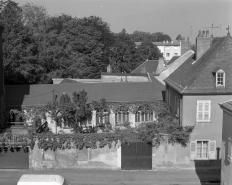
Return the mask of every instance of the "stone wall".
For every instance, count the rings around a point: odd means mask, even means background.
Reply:
[[[97,169],[121,169],[121,146],[119,142],[115,147],[115,143],[113,141],[111,149],[107,145],[103,148],[96,147],[96,149],[84,148],[81,150],[75,148],[69,149],[59,150],[53,151],[49,149],[45,151],[43,149],[39,149],[36,142],[34,149],[30,150],[29,161],[29,168],[34,170],[53,169]]]

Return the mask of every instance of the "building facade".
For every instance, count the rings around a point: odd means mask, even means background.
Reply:
[[[166,101],[170,106],[173,114],[177,119],[179,124],[183,126],[194,126],[195,128],[191,136],[191,140],[189,146],[180,150],[182,156],[186,158],[188,165],[197,168],[214,168],[221,169],[221,154],[222,146],[221,142],[222,134],[221,132],[222,128],[222,118],[223,114],[221,109],[219,108],[218,103],[231,99],[232,93],[232,80],[230,77],[232,74],[232,39],[229,33],[227,36],[219,38],[205,37],[199,36],[197,39],[197,51],[201,51],[201,54],[196,57],[190,57],[174,72],[165,80],[166,84]]]
[[[223,111],[223,115],[222,134],[222,148],[221,146],[222,161],[221,166],[222,164],[221,175],[221,184],[226,185],[232,184],[232,175],[231,177],[232,171],[232,128],[232,102],[231,100],[223,103],[221,103],[219,104],[221,108]]]
[[[184,38],[183,40],[177,41],[170,41],[156,42],[152,42],[153,44],[157,46],[160,51],[163,55],[164,58],[167,63],[174,57],[183,55],[185,53],[189,50],[191,49],[191,44],[189,40],[187,38],[186,42]],[[138,47],[140,46],[142,42],[135,42],[137,48]]]

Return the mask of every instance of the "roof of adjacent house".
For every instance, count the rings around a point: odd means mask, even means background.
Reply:
[[[37,105],[44,105],[48,102],[53,100],[53,97],[60,96],[63,92],[67,93],[71,98],[74,91],[78,92],[84,90],[87,92],[88,102],[92,102],[93,100],[98,101],[102,98],[109,102],[119,102],[142,101],[150,101],[163,100],[163,96],[162,92],[165,88],[163,84],[156,80],[152,82],[139,82],[99,83],[74,83],[52,84],[24,85],[5,85],[6,97],[6,107],[17,107]]]
[[[187,59],[184,63],[169,76],[165,81],[167,83],[178,91],[183,94],[187,93],[189,94],[193,93],[194,94],[198,93],[200,94],[205,93],[207,94],[214,93],[218,94],[223,93],[232,93],[232,38],[229,36],[225,36],[227,37],[215,38],[211,47],[196,61],[192,58]],[[225,88],[216,88],[215,74],[214,71],[216,67],[225,71],[226,76],[225,81]]]
[[[147,77],[147,74],[139,73],[140,72],[136,73],[112,73],[102,72],[101,75],[106,76],[142,76]]]
[[[173,41],[171,42],[152,42],[154,45],[159,46],[180,46],[180,42],[178,41]],[[141,42],[135,42],[136,47],[137,46],[139,46],[143,43]]]
[[[168,60],[170,61],[166,64],[169,65],[171,64],[176,60],[181,56],[174,56],[170,59],[172,60]]]
[[[134,74],[138,73],[142,74],[141,71],[142,68],[144,67],[146,71],[146,73],[148,73],[155,74],[158,66],[159,62],[158,60],[147,60],[144,62],[134,70],[130,73]]]
[[[222,103],[219,104],[222,108],[227,110],[231,112],[232,112],[232,100]]]

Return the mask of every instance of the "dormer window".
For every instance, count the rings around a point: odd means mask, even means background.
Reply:
[[[225,72],[224,71],[220,69],[220,71],[219,69],[216,73],[216,87],[220,87],[225,86]]]

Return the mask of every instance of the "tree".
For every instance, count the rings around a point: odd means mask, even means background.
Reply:
[[[5,84],[19,84],[36,83],[40,78],[40,74],[43,73],[43,68],[38,64],[36,59],[37,47],[33,39],[29,29],[23,25],[22,20],[22,9],[18,5],[18,4],[10,0],[9,0],[2,4],[1,10],[2,9],[0,16],[0,22],[4,25],[3,40],[3,56],[5,71]]]
[[[143,42],[147,40],[151,41],[152,42],[156,42],[171,41],[171,39],[169,35],[165,34],[164,34],[161,32],[152,33],[139,31],[135,31],[131,34],[130,35],[131,39],[135,42]]]
[[[180,33],[176,38],[176,40],[181,41],[182,39],[182,37]]]
[[[125,29],[123,29],[120,33],[116,34],[115,35],[115,42],[111,49],[110,59],[110,63],[112,67],[112,71],[117,73],[117,72],[121,73],[122,72],[130,72],[136,67],[140,60],[139,57],[139,53],[137,49],[136,48],[135,44],[131,39],[129,35],[130,34],[127,34]]]
[[[59,101],[53,101],[48,103],[47,105],[47,109],[49,113],[50,113],[52,118],[55,122],[56,123],[56,127],[61,125],[62,124],[69,126],[73,129],[75,133],[80,132],[81,128],[81,126],[86,124],[87,120],[91,118],[92,117],[92,113],[90,105],[87,102],[87,94],[84,90],[79,92],[74,92],[73,95],[72,102],[70,97],[65,93],[61,96]]]
[[[151,42],[147,40],[147,41],[142,42],[142,43],[138,48],[139,54],[140,52],[141,61],[150,60],[158,59],[158,58],[162,56],[162,54],[161,54],[159,49]]]
[[[145,141],[150,142],[151,142],[157,147],[159,146],[161,142],[164,138],[164,136],[167,136],[169,143],[173,144],[176,143],[180,144],[184,147],[186,147],[190,140],[190,137],[192,132],[194,128],[194,126],[186,126],[184,127],[175,123],[173,117],[170,112],[171,111],[165,110],[158,115],[158,117],[157,121],[141,125],[142,126],[138,127],[136,131],[138,132],[140,138]]]

